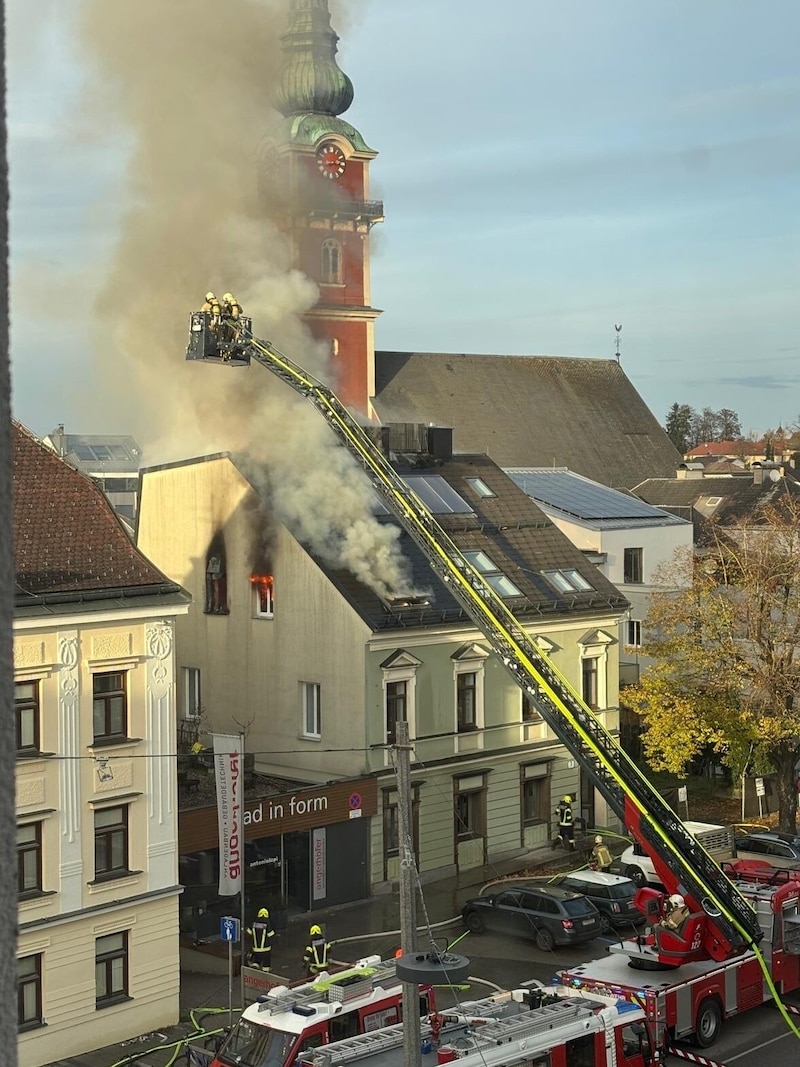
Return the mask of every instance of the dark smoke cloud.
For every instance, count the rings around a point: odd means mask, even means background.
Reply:
[[[407,587],[396,531],[373,521],[368,484],[315,411],[262,368],[239,370],[185,363],[187,313],[201,304],[206,290],[234,291],[254,321],[255,332],[270,339],[314,374],[327,377],[326,354],[311,338],[300,317],[317,299],[316,285],[292,267],[289,246],[270,220],[269,205],[257,190],[257,148],[274,116],[269,106],[280,71],[279,37],[287,26],[287,0],[81,0],[77,28],[89,69],[86,98],[80,118],[81,132],[123,131],[131,143],[119,240],[105,273],[95,314],[98,401],[142,442],[149,464],[222,450],[244,451],[269,463],[274,506],[300,537],[331,562],[342,563],[379,592]]]

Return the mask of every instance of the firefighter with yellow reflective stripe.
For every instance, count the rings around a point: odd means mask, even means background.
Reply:
[[[326,940],[321,927],[317,924],[311,924],[309,931],[309,940],[304,952],[303,963],[305,970],[305,976],[309,978],[313,977],[328,969],[331,944]]]
[[[272,947],[275,931],[271,924],[269,910],[262,907],[258,912],[257,917],[252,926],[246,930],[252,939],[252,943],[248,959],[248,966],[268,971],[270,968]]]
[[[558,830],[561,843],[565,849],[571,850],[575,850],[574,829],[574,820],[572,808],[572,799],[570,795],[564,795],[557,808],[558,822]]]
[[[591,865],[594,870],[601,871],[606,871],[610,866],[612,862],[612,856],[610,850],[603,840],[602,835],[597,835],[594,840],[594,845],[591,856]]]

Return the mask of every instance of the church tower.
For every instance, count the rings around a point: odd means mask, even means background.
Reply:
[[[327,0],[291,0],[289,27],[281,39],[283,55],[282,76],[275,103],[283,118],[261,147],[261,173],[267,197],[277,173],[286,192],[280,214],[295,245],[295,264],[319,284],[319,303],[306,314],[312,334],[329,345],[336,376],[335,390],[347,405],[372,417],[370,399],[374,394],[374,322],[380,312],[371,307],[369,237],[372,226],[383,219],[383,203],[369,199],[369,165],[377,153],[366,144],[359,131],[340,117],[351,105],[354,91],[350,79],[339,68],[336,59],[338,37],[331,27]]]

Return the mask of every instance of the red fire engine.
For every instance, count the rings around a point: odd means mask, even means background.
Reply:
[[[434,1015],[422,1023],[419,1063],[422,1067],[456,1062],[459,1067],[541,1067],[648,1067],[657,1061],[651,1046],[643,1011],[630,1003],[604,995],[579,996],[562,989],[546,992],[540,988],[527,987],[462,1004],[458,1008]],[[403,1027],[395,1026],[379,1032],[331,1044],[301,1056],[299,1067],[345,1067],[352,1063],[364,1067],[404,1067]]]
[[[378,1030],[402,1021],[402,984],[396,977],[394,960],[383,962],[375,955],[359,961],[353,967],[331,974],[324,972],[312,981],[290,986],[275,986],[255,1003],[247,1007],[213,1058],[203,1059],[213,1067],[292,1067],[302,1053],[328,1043]],[[420,987],[420,1010],[423,1015],[436,1009],[433,989]],[[194,1049],[198,1062],[203,1052]]]

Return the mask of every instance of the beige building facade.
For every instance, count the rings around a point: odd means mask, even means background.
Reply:
[[[554,832],[554,810],[563,793],[575,795],[575,814],[591,826],[613,822],[601,798],[532,707],[472,622],[441,595],[421,618],[409,610],[400,621],[357,590],[355,581],[324,566],[271,515],[256,486],[229,455],[217,455],[143,471],[137,542],[141,550],[194,597],[192,611],[178,622],[179,717],[199,717],[206,733],[243,729],[257,771],[311,784],[370,774],[378,780],[378,813],[370,820],[367,863],[372,892],[388,889],[397,880],[399,857],[396,783],[392,753],[394,718],[406,718],[414,742],[413,765],[415,848],[421,878],[428,880],[544,847]],[[522,621],[543,652],[588,700],[611,732],[618,728],[619,648],[618,625],[627,603],[599,577],[604,586],[593,610],[553,612]],[[573,565],[593,570],[496,466],[486,459],[479,471],[520,508],[534,508],[537,523]],[[430,585],[431,575],[421,558],[417,582]],[[224,590],[216,597],[210,583],[224,580]],[[455,471],[450,482],[466,493]]]

